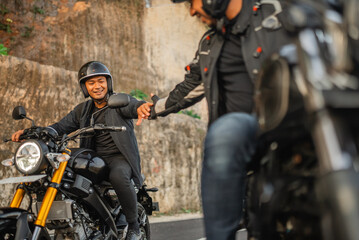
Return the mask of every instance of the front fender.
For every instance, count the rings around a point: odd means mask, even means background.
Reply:
[[[27,220],[28,212],[22,209],[16,208],[0,208],[0,237],[4,237],[6,233],[16,234],[15,235],[15,240],[19,239],[30,239],[32,238],[32,234]]]

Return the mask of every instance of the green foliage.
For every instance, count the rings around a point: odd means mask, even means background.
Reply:
[[[145,100],[145,98],[149,98],[147,97],[149,96],[142,91],[138,89],[134,89],[136,90],[132,90],[130,93],[130,95],[134,97],[139,100]]]
[[[201,117],[196,113],[192,110],[184,110],[177,112],[180,114],[184,114],[197,119],[201,119]]]
[[[190,209],[181,208],[181,211],[184,213],[192,213],[192,210]]]
[[[2,44],[0,44],[0,55],[8,55],[8,48],[7,48]]]
[[[27,38],[29,38],[30,37],[32,32],[34,29],[34,27],[25,26],[24,29],[25,27],[25,31],[21,33],[21,36]]]
[[[31,10],[36,16],[36,14],[40,14],[43,15],[45,13],[43,9],[35,5],[34,5],[32,10]]]

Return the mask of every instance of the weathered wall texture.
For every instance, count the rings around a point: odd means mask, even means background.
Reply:
[[[25,120],[16,121],[12,119],[11,114],[14,107],[20,105],[24,106],[27,111],[27,116],[35,120],[36,124],[40,126],[45,126],[51,124],[55,119],[59,120],[63,116],[77,103],[81,101],[79,89],[76,86],[76,72],[61,69],[53,66],[42,65],[36,62],[26,60],[8,56],[0,56],[0,82],[1,86],[0,91],[0,125],[1,139],[4,137],[9,138],[14,131],[32,126],[30,122]],[[0,160],[10,158],[18,145],[17,143],[4,143],[0,140]],[[14,192],[14,186],[4,185],[0,185],[0,206],[7,206],[10,200],[9,198]],[[18,174],[14,167],[6,168],[0,165],[0,179]]]
[[[98,60],[107,64],[115,80],[115,90],[128,92],[133,89],[139,89],[147,93],[153,92],[163,96],[178,83],[183,80],[184,68],[193,58],[200,38],[205,31],[205,27],[198,19],[190,17],[188,8],[183,4],[170,4],[171,0],[152,0],[154,6],[148,9],[144,7],[144,0],[104,0],[100,1],[92,0],[85,1],[67,0],[32,0],[16,1],[0,0],[0,4],[6,7],[9,11],[1,22],[11,27],[11,33],[0,31],[0,37],[5,45],[10,48],[10,55],[24,58],[44,64],[56,66],[69,70],[77,71],[86,62],[92,60]],[[193,109],[205,120],[207,120],[207,113],[205,103],[203,102]],[[12,23],[5,20],[10,18]],[[39,9],[43,10],[43,13],[39,13]]]
[[[175,211],[183,209],[191,209],[198,210],[200,206],[200,183],[200,172],[202,161],[202,144],[206,130],[206,123],[188,116],[180,116],[178,114],[169,116],[169,117],[147,122],[141,127],[136,127],[136,132],[140,150],[142,162],[142,168],[147,180],[145,181],[150,188],[154,186],[159,188],[159,192],[153,195],[155,200],[160,202],[160,208],[162,212]]]
[[[206,129],[206,123],[184,115],[176,114],[172,116],[154,121],[144,121],[136,130],[142,161],[142,171],[146,177],[146,182],[149,187],[157,187],[161,190],[157,193],[152,195],[155,201],[160,201],[161,212],[177,211],[183,209],[199,209],[200,205],[199,196],[199,188],[200,170],[202,155],[202,143]],[[29,122],[25,120],[16,121],[11,118],[12,109],[17,105],[21,105],[25,107],[29,116],[35,120],[37,125],[45,126],[59,119],[67,113],[76,105],[83,100],[76,83],[76,72],[66,70],[52,66],[44,65],[31,61],[10,56],[0,56],[0,113],[0,132],[6,137],[10,136],[15,130],[30,126]],[[10,201],[9,197],[14,191],[14,186],[0,185],[0,206],[7,206]],[[0,142],[0,159],[10,158],[18,143],[6,143]],[[15,168],[6,168],[0,166],[0,179],[17,174]]]
[[[115,77],[121,84],[120,89],[144,88],[147,77],[147,72],[143,55],[143,42],[142,23],[143,9],[141,0],[84,1],[68,0],[39,0],[13,1],[1,0],[2,4],[10,11],[5,17],[12,20],[10,24],[13,33],[3,33],[2,37],[9,46],[11,55],[35,61],[44,64],[56,66],[69,70],[77,71],[86,61],[98,60],[107,64]],[[40,13],[36,9],[42,9],[44,13]]]
[[[174,88],[175,85],[184,79],[184,67],[191,62],[195,56],[199,41],[206,30],[205,26],[200,21],[200,20],[189,15],[189,7],[185,4],[169,4],[170,0],[152,0],[153,7],[145,9],[143,22],[144,42],[144,51],[147,62],[148,69],[152,76],[155,81],[153,87],[155,92],[162,97],[167,96],[168,91]],[[207,102],[204,100],[191,108],[200,115],[202,120],[208,121],[207,110]]]

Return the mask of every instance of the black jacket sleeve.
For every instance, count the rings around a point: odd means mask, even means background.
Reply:
[[[198,52],[195,59],[185,68],[186,72],[184,81],[176,85],[176,87],[170,92],[168,97],[160,99],[157,102],[154,109],[158,116],[165,116],[171,113],[176,113],[180,110],[188,107],[193,105],[203,99],[204,95],[204,85],[201,78],[200,67],[198,59]]]
[[[137,119],[138,118],[137,109],[139,107],[143,104],[147,102],[143,101],[140,101],[135,98],[131,96],[128,97],[130,97],[130,101],[128,105],[126,107],[120,108],[119,107],[118,112],[125,118],[133,119]]]
[[[80,120],[82,109],[85,103],[85,102],[78,105],[69,113],[63,118],[58,122],[49,126],[51,128],[57,131],[58,135],[68,134],[79,129],[80,125]]]

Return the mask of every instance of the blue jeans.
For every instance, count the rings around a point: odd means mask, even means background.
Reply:
[[[204,157],[202,173],[202,182],[201,189],[205,228],[207,240],[234,240],[242,214],[242,208],[245,191],[246,163],[248,163],[255,150],[256,140],[256,134],[258,129],[257,120],[254,116],[244,113],[229,113],[219,118],[210,126],[205,140],[204,153]]]

